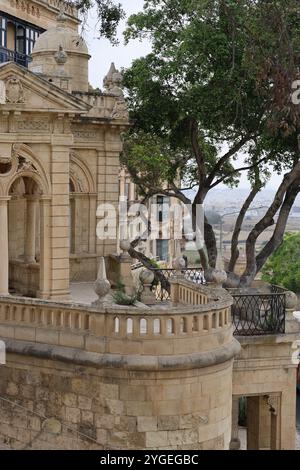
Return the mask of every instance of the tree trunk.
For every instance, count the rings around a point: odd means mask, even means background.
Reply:
[[[243,286],[247,286],[251,284],[257,272],[255,248],[257,239],[265,229],[274,224],[273,218],[279,209],[283,201],[285,194],[290,186],[294,183],[294,181],[300,177],[300,162],[298,162],[290,173],[286,174],[274,198],[273,202],[262,219],[257,223],[248,236],[246,243],[246,257],[247,261],[246,268],[241,278],[240,284]]]
[[[261,188],[259,184],[259,186],[254,186],[251,191],[248,197],[244,203],[238,216],[234,229],[231,242],[231,256],[228,267],[228,272],[234,272],[235,266],[237,261],[239,257],[239,252],[238,245],[239,237],[244,219],[247,212],[254,199]]]
[[[268,259],[273,253],[282,243],[285,232],[287,221],[296,198],[300,191],[300,179],[293,183],[293,184],[288,190],[286,194],[285,199],[281,208],[273,235],[272,237],[257,256],[256,259],[257,273],[260,271]]]
[[[208,258],[209,263],[209,267],[214,268],[216,267],[218,253],[216,239],[213,227],[212,226],[207,220],[206,216],[205,218],[204,227],[204,236],[205,242]]]

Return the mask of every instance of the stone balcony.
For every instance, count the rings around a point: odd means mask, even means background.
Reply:
[[[182,279],[180,283],[172,282],[172,294],[174,298],[174,304],[156,305],[152,308],[128,307],[113,305],[101,309],[79,304],[57,303],[20,297],[0,297],[0,337],[6,338],[8,351],[12,348],[17,352],[19,342],[29,342],[31,350],[42,351],[42,345],[48,345],[47,351],[51,355],[64,354],[64,348],[72,348],[75,356],[79,350],[83,353],[82,362],[93,360],[93,353],[103,354],[103,362],[115,367],[148,367],[152,369],[183,366],[187,368],[194,366],[199,361],[204,364],[213,361],[217,363],[224,359],[224,354],[230,356],[237,347],[237,342],[233,340],[230,310],[232,299],[230,295],[222,289],[195,285]],[[20,344],[21,350],[25,344]]]

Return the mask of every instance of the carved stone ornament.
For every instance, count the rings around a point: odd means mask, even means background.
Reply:
[[[129,121],[129,114],[126,103],[124,99],[122,99],[116,101],[112,114],[112,119],[123,120]]]
[[[18,164],[17,173],[26,172],[30,171],[28,172],[38,173],[38,171],[37,169],[32,162],[24,157],[20,156],[18,156]]]
[[[6,101],[7,103],[16,104],[21,104],[25,102],[24,95],[24,90],[22,84],[20,80],[17,76],[13,76],[7,80],[6,83]]]

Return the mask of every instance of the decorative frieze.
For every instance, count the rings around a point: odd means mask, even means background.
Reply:
[[[49,121],[45,119],[43,120],[39,119],[35,119],[31,120],[25,119],[27,120],[21,120],[17,121],[17,129],[20,131],[26,131],[45,132],[50,131],[50,125]]]
[[[95,130],[88,130],[72,129],[73,134],[76,139],[85,140],[91,141],[89,140],[97,141],[99,138],[99,133]]]
[[[12,8],[16,8],[18,10],[22,10],[20,11],[25,12],[30,15],[35,17],[40,18],[41,14],[40,8],[38,6],[27,0],[10,0],[10,4]]]

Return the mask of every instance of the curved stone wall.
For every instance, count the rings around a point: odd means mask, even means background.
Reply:
[[[0,298],[0,337],[7,341],[8,365],[0,367],[0,442],[12,448],[58,448],[139,449],[228,449],[231,434],[232,372],[233,358],[239,351],[239,344],[233,339],[229,311],[232,298],[221,289],[212,299],[208,287],[203,293],[203,304],[191,307],[186,306],[157,311],[134,309],[110,308],[103,312],[71,305]]]

